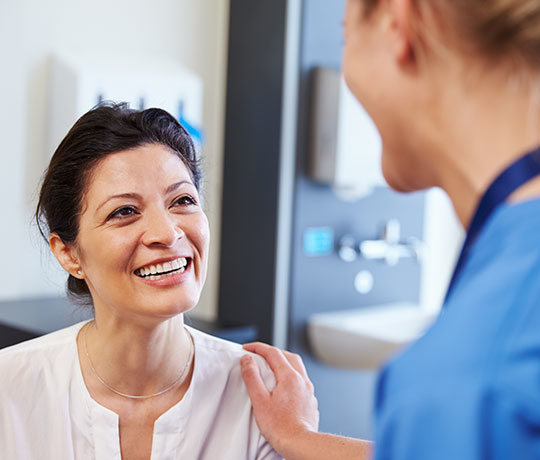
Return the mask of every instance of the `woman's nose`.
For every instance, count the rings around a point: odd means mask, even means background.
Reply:
[[[173,246],[177,240],[183,237],[184,233],[178,222],[175,221],[170,214],[165,211],[148,213],[145,220],[146,227],[143,237],[143,243],[148,246],[153,245],[162,245],[168,247]]]

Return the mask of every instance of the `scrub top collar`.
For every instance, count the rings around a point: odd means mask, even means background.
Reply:
[[[493,181],[484,194],[479,203],[470,226],[447,291],[444,304],[446,306],[457,281],[468,258],[471,249],[477,237],[495,210],[515,191],[523,185],[540,174],[540,146],[535,149],[528,152],[515,161],[499,174],[499,176]]]

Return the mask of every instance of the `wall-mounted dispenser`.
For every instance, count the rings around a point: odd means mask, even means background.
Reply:
[[[386,185],[381,170],[380,161],[382,146],[380,136],[372,120],[348,88],[340,72],[323,67],[313,69],[313,98],[309,172],[309,176],[314,181],[332,186],[338,195],[347,199],[358,199],[370,194],[375,186]]]
[[[51,66],[51,79],[49,135],[49,153],[53,152],[74,122],[83,114],[100,102],[106,100],[129,103],[132,108],[139,109],[158,107],[168,111],[179,120],[190,134],[196,143],[200,144],[202,140],[202,120],[203,86],[202,80],[194,73],[175,62],[143,59],[126,59],[112,62],[99,58],[77,56],[53,55]]]

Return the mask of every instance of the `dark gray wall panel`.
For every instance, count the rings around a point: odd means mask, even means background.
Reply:
[[[277,204],[281,115],[282,82],[286,2],[282,0],[231,0],[225,139],[220,276],[219,295],[219,321],[224,324],[253,324],[259,327],[261,340],[271,341],[272,333],[271,328],[273,315]]]

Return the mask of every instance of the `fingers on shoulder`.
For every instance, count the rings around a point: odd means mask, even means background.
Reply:
[[[240,363],[241,373],[251,399],[256,404],[262,404],[270,397],[270,393],[275,387],[276,381],[273,373],[266,361],[260,356],[252,354],[246,354],[241,357]]]
[[[242,375],[246,378],[252,379],[260,376],[260,372],[258,364],[254,356],[249,354],[244,354],[240,359],[241,369]]]
[[[243,348],[248,351],[254,353],[263,357],[268,360],[270,358],[277,356],[281,354],[281,350],[274,346],[261,342],[252,342],[243,345]]]
[[[264,358],[274,373],[278,373],[289,367],[290,363],[285,356],[283,351],[276,347],[260,342],[257,342],[244,345],[244,349],[248,351],[252,352]]]
[[[291,366],[297,371],[301,373],[302,375],[307,376],[307,372],[303,361],[301,356],[299,354],[287,351],[283,351],[283,353],[285,357],[288,361]]]
[[[275,375],[277,381],[298,380],[307,388],[312,392],[314,391],[313,385],[308,376],[303,360],[299,354],[280,349],[270,345],[259,342],[256,342],[244,345],[245,349],[263,357],[265,359]]]

